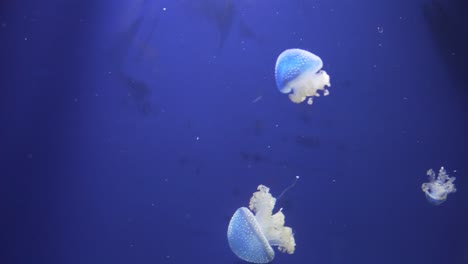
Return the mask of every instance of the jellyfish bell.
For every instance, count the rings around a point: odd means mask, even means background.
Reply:
[[[291,101],[295,103],[301,103],[307,99],[307,102],[310,106],[313,102],[313,97],[319,97],[320,95],[319,91],[323,91],[323,95],[326,96],[330,93],[325,87],[330,87],[330,77],[325,71],[320,69],[324,66],[321,58],[314,54],[305,50],[299,49],[289,49],[282,52],[277,59],[275,69],[275,76],[277,88],[281,93],[288,94]]]
[[[275,257],[275,253],[272,246],[277,246],[280,251],[293,254],[295,249],[295,242],[291,227],[284,226],[285,221],[285,217],[281,209],[273,215],[272,213],[276,200],[269,192],[269,188],[263,185],[258,185],[258,191],[254,193],[250,200],[249,208],[243,207],[236,210],[229,223],[227,235],[229,245],[234,254],[238,257],[248,262],[255,263],[267,263],[272,261]]]
[[[442,198],[441,200],[438,196],[431,195],[430,193],[426,192],[425,195],[426,198],[429,203],[435,205],[439,205],[446,201],[446,198]]]
[[[266,263],[271,262],[274,258],[275,254],[264,234],[263,234],[259,225],[251,211],[245,207],[240,207],[233,215],[228,227],[228,241],[231,249],[236,256],[246,261],[254,263]]]
[[[428,202],[434,205],[439,205],[446,201],[448,194],[456,192],[455,186],[453,182],[455,181],[456,177],[450,177],[447,173],[443,166],[441,167],[437,176],[432,169],[428,169],[427,174],[430,182],[423,183],[421,187],[422,190],[425,194],[426,198]]]

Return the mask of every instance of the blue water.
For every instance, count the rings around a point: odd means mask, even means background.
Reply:
[[[300,175],[300,181],[277,202],[277,208],[283,207],[287,225],[293,228],[297,245],[294,255],[276,253],[274,263],[385,264],[468,264],[468,105],[468,38],[467,3],[462,0],[327,1],[289,0],[216,0],[10,1],[0,3],[0,236],[1,245],[0,263],[92,264],[97,263],[244,263],[231,252],[226,236],[229,220],[237,208],[248,205],[251,196],[259,184],[265,184],[276,197]],[[330,96],[315,99],[313,105],[295,104],[277,90],[274,77],[276,56],[288,48],[302,48],[320,56],[331,79]],[[442,166],[456,178],[457,192],[449,195],[446,202],[438,206],[430,205],[421,189],[421,184],[427,181],[426,170]]]

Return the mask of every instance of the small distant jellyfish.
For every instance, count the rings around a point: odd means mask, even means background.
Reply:
[[[300,49],[289,49],[282,52],[277,59],[275,69],[275,76],[277,88],[281,93],[288,94],[291,101],[295,103],[301,103],[307,99],[307,104],[312,105],[314,96],[319,97],[319,90],[323,90],[323,95],[326,96],[329,94],[329,90],[324,87],[331,87],[329,75],[323,70],[321,70],[323,63],[320,57],[310,52]]]
[[[253,263],[269,263],[274,259],[275,253],[272,246],[277,246],[280,252],[293,254],[295,249],[295,241],[291,227],[284,226],[285,222],[285,217],[281,209],[273,215],[272,212],[277,200],[269,192],[269,188],[263,185],[259,185],[257,189],[258,191],[254,193],[250,200],[249,206],[250,210],[245,207],[240,207],[234,214],[231,219],[228,227],[227,236],[230,248],[236,256],[245,261]]]
[[[433,169],[429,169],[427,172],[428,177],[430,182],[423,183],[421,187],[423,192],[424,192],[427,199],[431,204],[438,205],[446,201],[448,194],[456,192],[455,186],[453,182],[455,181],[456,177],[450,177],[447,173],[443,166],[439,170],[437,177]]]

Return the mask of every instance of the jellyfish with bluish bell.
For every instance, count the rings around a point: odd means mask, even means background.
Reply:
[[[306,100],[310,106],[313,102],[313,97],[320,97],[319,90],[323,90],[323,95],[326,96],[330,93],[325,87],[330,87],[330,76],[323,70],[321,70],[323,63],[320,57],[310,52],[300,49],[289,49],[282,52],[277,59],[275,69],[275,76],[277,88],[281,93],[288,94],[291,101],[295,103],[300,103]]]
[[[272,261],[275,257],[275,253],[272,246],[277,246],[280,251],[293,254],[295,249],[295,242],[291,227],[284,226],[285,221],[285,217],[281,209],[274,214],[272,212],[277,200],[269,192],[269,188],[263,185],[259,185],[257,190],[250,199],[249,208],[243,207],[236,210],[229,223],[227,235],[230,248],[236,256],[248,262],[255,263],[267,263]]]
[[[431,204],[438,205],[446,201],[448,194],[456,192],[455,186],[453,182],[455,181],[456,177],[450,177],[447,173],[443,166],[439,170],[437,177],[435,173],[432,169],[428,169],[427,174],[429,178],[429,182],[423,183],[421,187],[423,192],[424,192],[427,199]]]

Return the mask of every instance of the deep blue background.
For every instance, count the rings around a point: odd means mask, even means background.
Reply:
[[[277,254],[275,263],[381,263],[435,263],[439,264],[468,263],[468,140],[468,105],[468,30],[466,1],[392,0],[378,1],[238,0],[106,1],[55,0],[51,1],[3,1],[0,5],[0,219],[1,263],[241,263],[230,251],[225,236],[230,217],[239,206],[246,206],[257,185],[266,184],[276,196],[300,174],[300,181],[278,203],[284,210],[287,225],[294,228],[297,246],[295,255]],[[316,99],[313,106],[294,104],[276,89],[273,71],[276,58],[284,49],[296,47],[306,49],[320,56],[331,79],[330,97]],[[438,169],[442,165],[455,174],[458,191],[440,206],[429,205],[420,188],[428,168]]]

